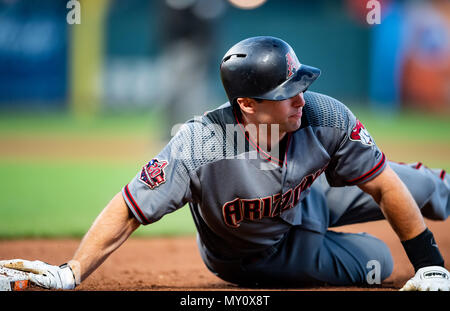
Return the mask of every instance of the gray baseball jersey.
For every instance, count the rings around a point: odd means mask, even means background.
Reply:
[[[322,231],[324,222],[328,223],[327,215],[302,201],[308,196],[313,181],[323,173],[331,186],[354,185],[368,181],[381,173],[386,165],[386,159],[364,127],[344,104],[328,96],[312,92],[305,92],[304,97],[306,103],[303,109],[301,128],[285,136],[277,148],[269,152],[257,145],[240,122],[239,113],[228,103],[186,123],[159,154],[141,169],[131,182],[122,189],[123,197],[136,218],[143,224],[153,223],[165,215],[190,203],[196,225],[203,243],[215,253],[228,258],[244,256],[249,253],[260,251],[278,242],[293,225],[314,231]]]

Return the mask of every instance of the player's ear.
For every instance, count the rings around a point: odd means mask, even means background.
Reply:
[[[256,104],[257,104],[255,100],[251,98],[247,98],[237,98],[236,100],[242,112],[246,113],[251,114],[255,113]]]

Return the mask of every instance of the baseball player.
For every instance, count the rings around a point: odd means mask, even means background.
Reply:
[[[371,268],[370,261],[379,263],[381,281],[392,273],[393,261],[389,249],[382,241],[366,233],[339,233],[329,229],[335,226],[386,219],[397,234],[416,273],[401,290],[449,290],[450,274],[444,267],[444,260],[432,235],[422,217],[445,220],[450,212],[450,179],[443,170],[434,170],[420,164],[402,164],[389,162],[363,125],[344,104],[333,98],[306,90],[320,75],[320,70],[300,63],[292,48],[281,39],[263,36],[245,39],[233,46],[225,55],[220,66],[221,77],[229,102],[185,123],[162,151],[144,166],[131,181],[114,197],[97,218],[70,261],[59,268],[39,261],[9,260],[0,262],[2,267],[26,269],[42,273],[30,274],[30,280],[42,287],[72,289],[87,277],[142,224],[152,224],[165,215],[188,204],[198,231],[197,240],[201,256],[208,269],[225,281],[245,286],[305,286],[325,284],[338,285],[363,285]]]

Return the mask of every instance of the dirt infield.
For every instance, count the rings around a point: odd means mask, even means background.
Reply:
[[[82,284],[75,290],[84,291],[207,291],[224,290],[229,291],[246,289],[223,281],[207,270],[200,258],[194,237],[180,237],[176,238],[131,238],[114,253]],[[399,241],[385,220],[377,222],[347,226],[335,229],[339,231],[354,232],[368,232],[385,241],[390,248],[395,262],[393,274],[380,286],[354,287],[335,287],[297,288],[293,290],[337,290],[341,291],[354,290],[398,290],[413,274],[413,269],[407,258]],[[0,259],[6,259],[19,258],[33,260],[38,259],[53,264],[60,264],[70,259],[78,245],[79,240],[59,240],[55,239],[45,240],[6,240],[0,241]],[[450,270],[450,219],[444,222],[427,221],[429,228],[433,231],[441,251],[446,259],[446,268]]]

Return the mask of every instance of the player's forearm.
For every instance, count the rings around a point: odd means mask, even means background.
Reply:
[[[69,262],[76,277],[81,281],[85,279],[113,252],[138,228],[139,223],[130,212],[123,199],[121,193],[118,193],[109,203],[96,219],[91,227],[84,237],[73,257],[73,259]]]
[[[417,205],[410,194],[410,193],[400,187],[397,189],[389,189],[382,197],[380,203],[380,207],[389,223],[402,241],[411,239],[423,232],[426,228],[423,218]]]
[[[399,237],[401,241],[408,240],[415,237],[424,231],[426,228],[423,218],[417,205],[409,191],[393,170],[388,166],[372,183],[361,187],[365,191],[370,193],[378,203],[385,217]]]
[[[417,205],[409,191],[393,170],[388,166],[381,174],[372,180],[362,185],[360,185],[361,189],[371,194],[376,201],[378,202],[383,213],[400,239],[408,257],[416,272],[422,271],[421,268],[439,266],[444,266],[444,260],[438,248],[433,236],[432,232],[427,229],[423,218]]]

